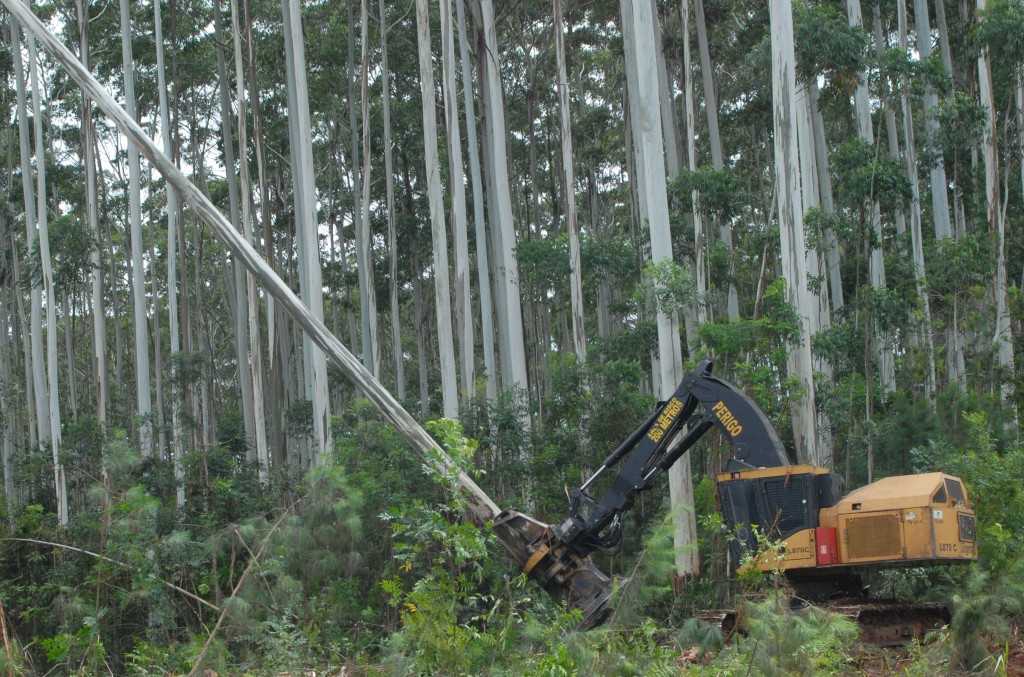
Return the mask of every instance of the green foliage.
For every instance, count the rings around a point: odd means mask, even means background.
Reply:
[[[662,259],[661,261],[648,263],[643,272],[644,278],[634,297],[637,304],[646,304],[656,311],[670,315],[681,314],[685,308],[697,301],[691,272],[670,259]]]
[[[793,26],[797,63],[797,73],[803,80],[814,80],[822,76],[848,83],[855,82],[866,68],[866,53],[869,41],[868,36],[862,28],[851,26],[845,15],[832,5],[821,3],[812,4],[801,2],[793,2]]]
[[[841,615],[813,606],[794,611],[790,607],[790,598],[781,590],[758,602],[747,602],[739,611],[743,633],[734,635],[731,643],[717,655],[709,666],[697,669],[697,674],[732,675],[760,674],[765,675],[813,675],[842,673],[849,667],[850,659],[845,650],[856,640],[858,630],[856,624]],[[698,645],[714,646],[714,635],[692,624],[682,638]]]

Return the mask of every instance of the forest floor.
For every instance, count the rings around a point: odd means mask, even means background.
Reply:
[[[883,649],[862,645],[860,652],[854,655],[853,660],[855,666],[863,675],[872,677],[896,674],[908,674],[908,669],[914,663],[914,657],[912,651],[906,647],[887,648]],[[991,669],[991,674],[1003,675],[1007,677],[1024,677],[1024,644],[1022,640],[1020,628],[1014,628],[1014,640],[1005,646],[989,646],[989,653],[994,656],[1004,656],[999,664]],[[952,670],[947,674],[959,674]]]

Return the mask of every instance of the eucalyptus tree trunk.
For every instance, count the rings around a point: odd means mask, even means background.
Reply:
[[[509,179],[503,95],[500,78],[496,30],[491,0],[480,0],[480,10],[486,50],[482,60],[484,64],[483,85],[488,103],[489,143],[491,158],[490,175],[494,185],[494,212],[491,225],[500,235],[500,249],[495,252],[499,270],[499,285],[503,288],[501,313],[505,318],[506,330],[501,337],[503,355],[507,355],[508,371],[505,375],[505,386],[528,390],[521,303],[519,293],[518,265],[514,254],[516,239],[512,210]]]
[[[172,369],[179,369],[181,352],[177,273],[178,263],[178,251],[177,247],[180,206],[176,189],[168,183],[166,187],[167,201],[167,289],[170,350]],[[162,145],[168,157],[173,157],[169,110],[167,94],[161,2],[154,4],[154,31],[156,55],[158,96]],[[172,439],[171,444],[176,484],[176,504],[179,509],[185,506],[184,470],[182,463],[184,452],[184,432],[182,420],[183,399],[181,385],[172,387],[171,417],[172,423]],[[87,196],[92,190],[87,187]]]
[[[940,156],[934,159],[930,167],[932,207],[936,239],[952,236],[950,221],[945,169]],[[917,50],[923,63],[928,59],[932,51],[931,33],[928,4],[927,0],[914,0],[914,12],[917,36]],[[937,97],[926,79],[924,86],[923,102],[926,133],[930,140],[938,132],[938,122],[936,118]]]
[[[393,357],[397,395],[400,402],[406,398],[406,383],[402,343],[398,286],[398,254],[395,209],[393,153],[391,136],[390,81],[390,74],[388,62],[387,23],[385,0],[379,0],[381,52],[381,70],[386,199],[388,227],[389,267],[389,294]]]
[[[711,61],[707,32],[703,0],[695,0],[694,8],[705,106],[708,122],[708,132],[712,163],[714,170],[724,170],[724,150],[719,126],[718,103],[714,82],[714,68]],[[726,220],[719,224],[719,237],[729,255],[729,275],[727,297],[727,316],[730,321],[738,319],[739,315],[738,297],[734,277],[735,277],[733,255],[734,244],[731,224]]]
[[[136,371],[137,414],[141,420],[139,426],[139,443],[141,456],[146,457],[152,454],[152,435],[149,354],[143,263],[141,220],[141,193],[139,152],[134,144],[128,143],[129,194],[129,222],[131,245],[134,338]],[[137,119],[134,83],[134,63],[132,51],[132,34],[128,0],[120,0],[120,17],[124,87],[126,110],[133,119]]]
[[[350,145],[350,160],[354,209],[353,214],[353,228],[355,235],[360,314],[360,341],[363,363],[366,368],[373,371],[374,365],[380,363],[375,358],[375,347],[370,345],[371,322],[376,320],[370,317],[369,301],[372,285],[372,269],[367,253],[370,249],[369,234],[363,232],[362,215],[370,207],[362,201],[358,126],[356,112],[356,82],[354,49],[355,43],[355,33],[354,0],[349,0],[347,4],[348,18],[348,35],[346,69],[346,76],[348,83],[348,102]]]
[[[774,142],[776,182],[776,197],[779,211],[782,269],[786,282],[788,300],[797,312],[799,327],[798,343],[790,346],[789,363],[790,375],[797,378],[801,392],[792,404],[792,420],[796,455],[799,463],[821,464],[817,447],[816,412],[810,343],[810,328],[806,319],[811,314],[805,255],[806,247],[801,206],[798,200],[799,190],[797,111],[792,6],[787,0],[770,0]]]
[[[51,256],[49,248],[45,150],[43,123],[43,109],[40,96],[39,69],[35,39],[27,35],[33,118],[37,178],[38,184],[37,190],[38,248],[46,306],[46,335],[47,339],[46,354],[48,401],[49,439],[52,455],[57,506],[58,524],[64,528],[68,522],[68,502],[65,473],[60,457],[61,435],[61,423],[58,378],[58,360],[56,309],[57,301],[54,288]],[[69,364],[70,369],[74,368],[73,364]]]
[[[365,339],[369,343],[364,348],[364,354],[370,354],[371,371],[376,378],[380,376],[379,346],[377,336],[377,309],[375,287],[373,279],[372,234],[370,230],[370,175],[371,171],[370,152],[369,71],[368,18],[367,0],[361,0],[361,59],[362,63],[361,88],[363,162],[362,181],[361,220],[360,225],[362,258],[365,269],[360,271],[360,280],[366,282],[361,287],[361,298],[366,297],[365,310],[366,316],[363,321]]]
[[[322,278],[315,206],[316,202],[311,137],[312,139],[300,5],[299,0],[282,0],[289,74],[288,80],[290,121],[294,119],[291,142],[293,161],[293,190],[297,232],[301,234],[299,255],[305,274],[299,276],[303,301],[317,318],[323,318]],[[323,351],[304,334],[304,358],[309,376],[307,392],[312,403],[315,453],[311,461],[316,465],[330,464],[332,448],[327,383],[326,357]]]
[[[433,273],[436,299],[435,304],[437,318],[438,344],[442,383],[443,416],[457,421],[459,411],[450,294],[447,238],[440,175],[440,164],[438,152],[433,73],[431,53],[428,0],[417,0],[416,4],[418,48],[428,199],[431,224],[433,257]]]
[[[570,258],[570,300],[574,351],[580,364],[586,362],[586,338],[582,289],[582,276],[580,255],[579,226],[576,209],[573,144],[568,89],[566,58],[563,31],[563,9],[561,0],[554,0],[553,4],[556,53],[558,73],[558,86],[561,129],[561,147],[565,186],[566,224],[568,234]]]
[[[255,416],[253,402],[253,376],[250,371],[249,352],[249,337],[246,311],[248,304],[244,268],[233,258],[232,267],[234,300],[233,309],[235,348],[238,372],[238,378],[246,441],[247,461],[256,460],[254,445],[256,434]],[[228,194],[229,218],[237,230],[242,231],[238,182],[236,176],[230,88],[226,60],[227,45],[224,37],[223,20],[220,0],[213,0],[215,38],[217,45],[216,54],[221,118],[220,123],[222,148]],[[245,147],[240,146],[241,159],[244,160]]]
[[[882,228],[880,207],[877,199],[872,194],[869,207],[872,233],[872,246],[870,252],[869,273],[872,290],[884,290],[886,286],[885,266],[882,245]],[[872,126],[866,73],[862,73],[858,80],[854,96],[856,125],[858,136],[874,147],[874,135]],[[883,390],[887,393],[895,391],[894,357],[892,351],[886,344],[885,338],[874,330],[872,338],[872,346],[877,357],[879,378]],[[862,27],[860,0],[846,0],[850,25],[858,28]]]
[[[684,99],[687,161],[690,173],[697,170],[695,136],[696,136],[694,103],[689,32],[689,0],[682,0],[681,4]],[[695,276],[697,300],[696,309],[696,320],[699,327],[708,321],[707,286],[707,266],[705,258],[708,243],[704,228],[704,221],[700,205],[700,195],[698,189],[691,190],[692,216],[694,226]]]
[[[920,184],[918,172],[915,140],[908,79],[905,75],[901,75],[899,84],[901,93],[902,118],[904,137],[906,174],[911,187],[912,195],[910,206],[910,228],[914,273],[917,292],[921,300],[924,318],[922,331],[925,342],[927,369],[925,388],[928,399],[934,406],[936,389],[935,368],[935,354],[929,294],[926,281],[925,264],[923,252],[923,235],[920,196]],[[907,53],[907,21],[906,0],[897,0],[898,26],[898,41],[900,49],[903,53]]]
[[[464,0],[456,0],[457,24],[467,126],[467,140],[473,196],[473,212],[478,278],[478,290],[481,312],[481,329],[486,375],[485,393],[488,399],[494,401],[497,396],[497,380],[491,282],[485,227],[483,187],[481,175],[475,111],[465,15]]]
[[[362,253],[362,267],[360,271],[360,287],[361,301],[365,298],[363,323],[364,331],[364,356],[368,354],[370,365],[369,369],[374,376],[380,378],[379,345],[377,335],[377,308],[375,288],[373,276],[372,235],[370,227],[370,185],[371,175],[370,142],[371,134],[369,104],[369,53],[367,0],[361,1],[361,101],[362,123],[362,193],[359,231],[361,235],[359,246]]]
[[[834,214],[833,193],[826,146],[824,122],[819,103],[819,90],[816,80],[808,83],[809,104],[814,142],[814,155],[817,174],[817,187],[821,205],[827,214]],[[832,312],[836,312],[844,307],[844,298],[842,286],[840,256],[837,233],[830,229],[825,238],[826,251],[825,264],[828,272],[829,294]]]
[[[880,84],[882,91],[884,116],[887,134],[888,149],[891,157],[898,162],[900,158],[900,153],[890,80],[883,78]],[[872,9],[872,19],[874,42],[874,50],[876,58],[881,59],[886,49],[881,18],[880,6],[876,3]],[[906,230],[906,217],[904,205],[901,204],[896,210],[895,217],[896,232],[902,237]],[[937,0],[940,4],[942,0]]]
[[[31,383],[34,399],[35,426],[31,436],[33,446],[37,443],[42,445],[50,442],[51,430],[48,396],[44,370],[42,311],[43,286],[41,281],[32,280],[30,291],[30,304],[29,345],[26,350],[26,364],[31,375]],[[28,121],[28,108],[26,98],[25,69],[22,62],[20,28],[16,21],[11,21],[11,41],[15,75],[18,116],[19,143],[23,194],[27,234],[26,243],[28,250],[38,246],[38,229],[35,192],[32,183],[32,173],[30,147],[31,142]]]
[[[993,339],[995,345],[999,376],[1000,402],[1009,415],[1006,424],[1008,430],[1016,427],[1017,417],[1012,397],[1014,389],[1013,383],[1014,363],[1012,336],[1007,300],[1006,247],[1005,219],[1002,211],[999,190],[999,170],[996,143],[997,130],[990,58],[987,48],[982,48],[978,58],[978,82],[980,102],[986,116],[987,126],[982,146],[985,174],[985,199],[988,227],[996,237],[997,255],[992,283],[996,304],[995,329]],[[986,0],[977,0],[977,9],[980,14],[986,9]]]
[[[4,494],[9,526],[12,534],[15,528],[16,517],[15,506],[15,491],[13,461],[15,445],[14,440],[17,422],[13,406],[9,399],[8,393],[13,391],[12,372],[8,346],[16,345],[16,334],[8,334],[7,327],[14,327],[13,317],[8,314],[9,309],[7,303],[8,289],[7,285],[0,285],[0,321],[4,327],[3,334],[0,338],[0,419],[3,425],[2,433],[2,447],[0,451],[4,480]],[[7,243],[6,224],[0,215],[0,242]]]
[[[93,371],[95,384],[97,420],[102,427],[106,424],[109,395],[109,381],[107,371],[106,351],[107,345],[102,266],[100,258],[101,236],[99,226],[99,218],[96,162],[94,153],[95,131],[92,116],[92,102],[83,95],[81,133],[81,150],[85,172],[85,189],[86,217],[89,229],[94,241],[90,251],[90,265],[93,354]],[[79,0],[76,5],[79,35],[80,56],[84,66],[88,69],[89,57],[88,5],[85,0]]]
[[[651,2],[638,2],[629,13],[628,0],[620,0],[623,33],[632,35],[627,42],[626,59],[634,65],[627,69],[627,77],[636,77],[636,86],[632,89],[639,92],[636,108],[639,115],[637,130],[639,192],[648,210],[651,252],[654,263],[672,259],[672,246],[669,226],[663,138],[658,89],[639,86],[643,83],[655,82],[657,75],[657,58],[654,52],[656,19]],[[677,573],[684,578],[699,574],[696,525],[693,510],[693,489],[689,455],[684,455],[669,470],[670,498],[674,513]],[[682,361],[678,320],[659,309],[657,316],[661,397],[667,399],[674,391],[682,375]]]
[[[475,338],[470,280],[465,179],[459,122],[455,57],[454,32],[452,22],[452,9],[450,0],[440,0],[444,106],[447,124],[451,205],[455,247],[455,280],[456,326],[459,333],[459,348],[461,387],[466,403],[472,395],[474,387],[474,348]]]
[[[266,425],[262,354],[258,304],[259,294],[254,276],[247,272],[245,276],[246,288],[246,313],[248,325],[251,387],[253,398],[255,458],[259,465],[261,479],[266,480],[270,462],[266,431]],[[238,140],[240,173],[242,233],[248,243],[254,244],[252,205],[252,189],[248,158],[247,105],[240,35],[238,26],[239,16],[237,0],[231,0],[232,38],[234,55],[235,79],[238,89]]]
[[[274,244],[271,226],[270,193],[266,165],[266,154],[263,137],[259,82],[256,73],[256,63],[254,41],[248,0],[243,0],[243,23],[246,33],[246,76],[249,84],[250,98],[254,128],[254,154],[256,161],[260,203],[260,217],[263,239],[263,255],[271,270],[275,269]],[[283,466],[285,445],[284,434],[285,389],[283,376],[287,368],[287,361],[275,358],[283,348],[279,330],[283,323],[277,323],[279,311],[272,296],[266,295],[267,352],[268,366],[268,391],[266,411],[270,416],[269,425],[268,456],[273,456],[272,461]]]

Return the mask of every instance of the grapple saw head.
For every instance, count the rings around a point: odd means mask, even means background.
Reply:
[[[591,629],[603,623],[610,613],[608,602],[613,589],[613,581],[594,566],[589,557],[582,557],[558,539],[550,525],[538,521],[513,509],[506,509],[496,517],[492,529],[528,577],[535,581],[556,600],[565,601],[570,610],[579,610],[582,614],[581,629]]]

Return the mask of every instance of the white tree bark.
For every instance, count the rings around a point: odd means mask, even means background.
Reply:
[[[1016,428],[1017,418],[1015,408],[1012,400],[1014,359],[1011,328],[1007,300],[1007,284],[1005,244],[1005,220],[1002,212],[999,191],[999,171],[996,138],[997,132],[990,57],[987,49],[983,47],[977,61],[979,79],[978,83],[980,102],[986,116],[987,126],[982,146],[982,151],[985,170],[985,186],[987,222],[991,232],[995,234],[997,243],[997,257],[993,279],[993,289],[996,305],[995,327],[993,342],[997,348],[997,362],[1000,369],[1000,403],[1009,414],[1007,422],[1007,429]],[[986,0],[977,0],[977,9],[980,14],[986,9]]]
[[[912,193],[910,208],[910,226],[913,264],[917,292],[921,300],[924,317],[923,326],[927,365],[925,388],[927,397],[933,404],[936,392],[935,365],[935,354],[929,295],[925,279],[925,264],[923,252],[923,240],[919,177],[917,167],[916,145],[914,133],[908,78],[904,75],[900,79],[901,100],[905,153],[904,165]],[[897,0],[898,28],[898,41],[901,51],[907,53],[907,23],[906,0]]]
[[[361,251],[360,288],[361,299],[365,298],[363,305],[364,344],[363,349],[364,354],[369,356],[369,368],[376,378],[380,376],[380,350],[377,335],[377,304],[373,273],[372,236],[370,225],[370,188],[371,174],[370,141],[371,135],[369,105],[369,64],[368,15],[367,0],[361,0],[361,102],[362,124],[362,193],[359,229],[361,236],[358,245]]]
[[[50,442],[51,430],[48,397],[44,372],[44,362],[42,318],[43,285],[33,281],[30,291],[29,347],[25,355],[27,369],[31,374],[31,379],[25,379],[30,382],[33,393],[35,421],[31,436],[32,445]],[[38,244],[38,229],[35,192],[32,182],[31,157],[25,70],[22,59],[20,29],[16,22],[11,23],[11,40],[15,74],[18,115],[19,143],[23,193],[27,234],[26,241],[29,250]]]
[[[459,332],[459,345],[461,389],[466,402],[472,394],[474,386],[474,348],[475,338],[470,281],[465,183],[465,174],[463,169],[461,135],[459,124],[455,59],[454,32],[452,24],[452,9],[450,0],[440,0],[444,105],[447,127],[451,205],[455,247],[455,276],[456,326]]]
[[[264,372],[260,333],[259,314],[257,305],[259,297],[255,279],[251,273],[246,273],[246,311],[249,334],[249,356],[251,363],[249,373],[252,379],[251,391],[253,396],[255,458],[259,465],[261,479],[266,480],[270,462],[269,450],[267,440],[263,376]],[[252,191],[247,149],[248,141],[246,112],[247,108],[240,34],[238,29],[239,16],[237,0],[231,0],[232,34],[236,83],[238,88],[238,134],[241,198],[241,222],[243,235],[250,244],[254,244],[252,205]]]
[[[713,69],[708,42],[703,0],[695,0],[695,17],[700,59],[705,108],[708,121],[708,131],[712,162],[712,167],[716,170],[724,169],[724,152],[719,123],[717,94],[715,90]],[[727,294],[727,317],[731,321],[739,318],[738,296],[734,280],[734,266],[732,255],[734,245],[731,224],[724,220],[719,226],[719,237],[729,253],[730,257],[729,265],[730,275]]]
[[[61,420],[58,381],[58,358],[56,311],[57,300],[54,289],[51,254],[49,245],[45,149],[43,125],[43,107],[41,103],[37,53],[35,39],[28,37],[29,72],[31,85],[37,180],[38,184],[36,195],[37,200],[38,242],[46,309],[46,361],[48,400],[49,439],[52,455],[59,526],[64,527],[68,522],[68,505],[65,473],[60,458],[61,434]]]
[[[586,362],[586,337],[582,289],[582,276],[580,256],[579,225],[576,211],[573,145],[563,28],[563,9],[561,0],[554,0],[555,36],[561,133],[561,147],[565,186],[566,214],[566,225],[568,233],[570,258],[570,299],[574,350],[581,365]]]
[[[481,174],[471,70],[466,27],[464,0],[456,0],[459,45],[467,126],[467,140],[473,196],[473,212],[478,278],[478,290],[481,312],[481,328],[486,376],[485,392],[488,399],[492,401],[497,398],[497,371],[495,351],[494,320],[491,292],[491,279],[485,228],[483,186]]]
[[[492,228],[500,233],[500,251],[496,252],[496,259],[500,261],[499,282],[503,289],[501,313],[505,316],[507,328],[502,337],[502,353],[508,357],[508,371],[505,375],[505,386],[528,390],[522,314],[519,287],[518,265],[514,253],[516,242],[509,181],[503,96],[499,74],[500,70],[492,0],[480,0],[481,17],[485,40],[484,62],[486,66],[483,85],[487,92],[490,121],[491,176],[494,183],[495,213],[497,224],[492,217]]]
[[[129,192],[129,224],[131,244],[134,340],[136,369],[137,414],[140,418],[139,431],[139,445],[142,456],[146,457],[152,454],[152,435],[148,332],[147,328],[148,316],[145,297],[141,220],[141,189],[139,151],[133,144],[128,143]],[[134,64],[131,40],[132,33],[128,0],[120,0],[120,21],[122,37],[122,60],[126,109],[129,115],[136,119],[136,100],[134,86]]]
[[[393,153],[391,133],[390,84],[390,72],[388,62],[387,23],[385,0],[379,0],[381,51],[381,71],[382,93],[386,199],[388,226],[389,272],[389,294],[393,356],[397,394],[400,401],[405,399],[406,384],[402,343],[398,289],[398,255],[395,210]]]
[[[178,285],[177,281],[178,253],[177,249],[179,205],[177,190],[169,183],[166,188],[167,196],[167,286],[170,350],[173,369],[178,367],[176,361],[181,353],[180,324],[178,305]],[[161,137],[164,153],[169,157],[173,157],[171,132],[164,59],[164,41],[162,27],[162,10],[159,2],[154,4],[154,31],[157,67],[158,97],[160,116]],[[184,452],[184,431],[181,414],[184,404],[180,387],[174,387],[172,402],[172,453],[176,485],[176,504],[179,509],[185,506],[184,470],[182,463]]]
[[[92,117],[92,102],[85,97],[82,102],[82,154],[86,180],[85,193],[87,223],[95,242],[90,252],[91,301],[93,338],[93,368],[96,391],[96,417],[101,426],[106,424],[109,395],[109,381],[107,371],[106,350],[107,346],[102,267],[100,257],[100,240],[97,177],[94,151],[95,133]],[[88,68],[89,41],[87,5],[85,0],[80,0],[76,5],[80,39],[80,53],[83,64]]]
[[[941,156],[930,166],[930,176],[935,237],[939,239],[952,236],[949,213],[946,175]],[[932,43],[928,4],[927,0],[914,0],[914,9],[917,37],[917,50],[922,62],[927,60],[932,51]],[[938,130],[938,122],[935,116],[935,110],[937,106],[937,97],[929,84],[925,81],[923,99],[926,133],[931,138]]]
[[[450,294],[447,239],[441,187],[435,107],[433,69],[432,71],[428,0],[416,0],[418,36],[418,49],[428,195],[433,247],[433,268],[436,299],[437,325],[442,381],[443,413],[446,418],[458,420],[458,400]]]
[[[638,136],[637,145],[641,151],[638,158],[639,189],[648,210],[652,261],[656,263],[673,257],[668,215],[668,205],[659,89],[638,86],[632,91],[640,91],[636,103]],[[689,457],[685,454],[669,471],[670,498],[675,514],[676,569],[680,576],[692,576],[699,573],[695,518],[693,512],[692,478]],[[657,60],[654,49],[655,16],[649,2],[636,3],[631,14],[626,7],[628,0],[621,0],[620,7],[623,11],[623,33],[630,33],[626,57],[635,63],[635,69],[627,69],[627,76],[635,73],[638,83],[656,82]],[[682,376],[682,361],[678,320],[659,310],[657,317],[661,396],[668,399]]]
[[[882,245],[882,229],[880,208],[877,200],[872,196],[869,209],[875,247],[871,248],[869,271],[871,286],[873,290],[884,290],[886,286],[885,266]],[[873,146],[874,142],[867,83],[867,73],[862,73],[858,80],[854,96],[856,124],[859,137]],[[879,380],[885,393],[895,391],[894,356],[884,337],[875,332],[872,342],[878,361]],[[847,0],[848,19],[851,26],[862,28],[862,20],[860,0]]]
[[[815,396],[810,347],[810,328],[807,319],[811,313],[805,257],[806,248],[801,209],[798,162],[797,113],[792,7],[788,0],[770,0],[770,13],[772,58],[773,112],[777,203],[779,208],[782,268],[787,284],[788,299],[798,314],[800,326],[799,343],[790,347],[789,370],[798,379],[801,390],[800,397],[793,403],[792,416],[796,455],[800,463],[821,464],[817,445]]]
[[[253,461],[257,459],[255,446],[256,430],[253,400],[253,378],[249,359],[249,335],[247,321],[247,292],[244,267],[232,260],[234,302],[233,306],[234,316],[235,342],[239,386],[247,449],[247,460]],[[230,219],[237,229],[242,230],[239,190],[235,167],[235,154],[233,138],[230,82],[227,72],[226,56],[227,46],[224,38],[223,23],[220,0],[213,0],[214,28],[217,45],[216,53],[221,117],[220,123],[225,173],[225,180],[227,184]],[[241,153],[246,151],[240,146]]]
[[[300,4],[299,0],[282,0],[286,37],[286,51],[290,56],[289,89],[290,119],[294,119],[295,130],[291,142],[293,154],[293,189],[297,228],[302,234],[299,259],[303,262],[305,286],[301,291],[310,312],[317,318],[323,319],[323,293],[317,223],[315,208],[316,202],[311,139],[311,129]],[[333,450],[329,417],[326,358],[321,346],[314,346],[309,336],[304,335],[304,358],[308,365],[308,391],[313,407],[313,421],[315,452],[312,462],[318,465],[331,463],[330,455]]]
[[[683,51],[684,112],[686,124],[686,152],[689,172],[695,172],[697,168],[695,139],[696,135],[696,122],[691,63],[691,49],[689,35],[689,0],[682,0],[681,7]],[[707,291],[708,287],[706,255],[708,245],[703,216],[700,205],[700,194],[695,188],[691,193],[695,259],[694,269],[697,295],[696,318],[699,327],[708,321]]]

